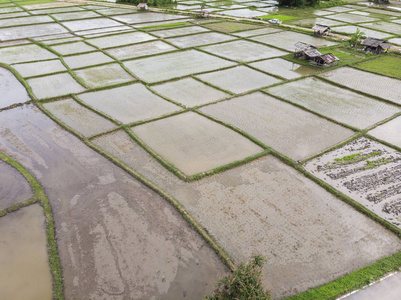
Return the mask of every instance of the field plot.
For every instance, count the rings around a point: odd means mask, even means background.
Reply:
[[[102,49],[107,48],[121,46],[125,45],[138,43],[152,40],[156,39],[156,38],[146,33],[140,32],[131,32],[127,33],[124,33],[116,35],[90,39],[86,40],[90,43]]]
[[[178,49],[164,42],[160,41],[153,41],[151,42],[128,46],[109,49],[105,51],[114,57],[120,60],[135,58],[143,56],[158,54],[170,51],[176,50]]]
[[[394,34],[396,34],[401,35],[401,24],[392,23],[388,22],[379,22],[375,23],[363,24],[364,27],[368,27],[374,29],[380,30]]]
[[[65,7],[53,8],[34,10],[30,10],[30,14],[31,13],[35,15],[46,14],[51,14],[64,13],[82,11],[86,11],[81,7],[75,6],[71,6],[69,7]]]
[[[45,108],[62,122],[84,136],[87,137],[109,130],[117,126],[110,121],[101,117],[101,116],[82,106],[73,100],[71,99],[70,99],[46,103],[43,105]]]
[[[0,237],[0,243],[2,247],[0,254],[0,262],[2,266],[0,270],[0,288],[3,299],[35,299],[52,300],[52,280],[47,255],[45,221],[45,217],[39,204],[34,204],[0,218],[0,228],[2,233]]]
[[[67,33],[69,31],[59,24],[50,23],[48,24],[37,24],[33,25],[19,26],[7,28],[0,28],[0,40],[5,41],[12,40],[16,40],[25,38],[43,36],[53,34]]]
[[[288,53],[277,49],[262,45],[248,41],[240,40],[235,41],[203,47],[202,49],[213,54],[226,58],[236,60],[241,62],[245,62],[268,58],[285,55]]]
[[[30,198],[33,197],[33,192],[28,182],[22,174],[18,172],[15,168],[1,161],[0,162],[0,195],[2,195],[0,206],[0,210],[6,209],[15,204]]]
[[[295,160],[304,159],[320,152],[352,136],[354,132],[303,110],[292,105],[273,98],[261,93],[255,93],[253,94],[244,96],[201,108],[200,111],[204,113],[236,127],[249,134],[265,144],[273,148],[283,154]]]
[[[230,96],[229,94],[222,92],[196,80],[191,78],[186,78],[181,80],[170,82],[159,85],[152,86],[151,89],[155,91],[165,97],[182,104],[188,107],[192,107],[205,104],[219,100]]]
[[[159,97],[152,93],[142,84],[131,85],[105,90],[82,94],[78,96],[82,101],[98,110],[103,112],[115,119],[123,123],[130,123],[154,118],[180,110],[181,108]]]
[[[109,86],[123,83],[136,80],[130,75],[118,64],[114,63],[110,64],[96,67],[92,67],[75,71],[74,72],[89,88],[93,88]]]
[[[52,73],[65,71],[67,70],[63,64],[58,60],[48,60],[46,61],[35,62],[29,63],[24,63],[12,65],[12,66],[21,76],[26,77],[41,75],[43,75]]]
[[[360,138],[340,148],[323,155],[310,161],[305,164],[305,168],[310,172],[363,205],[376,214],[398,226],[401,227],[401,200],[400,196],[401,192],[401,153],[393,149],[366,138]]]
[[[242,37],[247,37],[259,35],[263,35],[271,33],[274,33],[282,31],[281,29],[270,27],[266,28],[264,28],[258,29],[250,30],[234,33],[234,35]]]
[[[182,203],[225,248],[235,261],[241,262],[258,253],[266,257],[268,262],[264,267],[264,287],[271,291],[273,299],[291,295],[325,283],[384,257],[401,249],[401,243],[397,237],[373,221],[361,214],[297,172],[271,156],[265,157],[239,167],[197,181],[186,183],[181,181],[163,167],[143,149],[132,141],[124,132],[119,131],[96,138],[93,142],[100,147],[156,183]]]
[[[393,39],[389,39],[389,43],[390,42],[394,44],[399,45],[401,46],[401,38],[391,38]]]
[[[328,18],[340,21],[351,23],[353,24],[355,23],[370,22],[379,20],[375,18],[358,15],[346,13],[341,13],[339,14],[329,15],[325,17]]]
[[[204,45],[209,44],[217,43],[235,39],[237,38],[232,36],[220,33],[212,32],[207,32],[205,33],[201,33],[187,36],[171,38],[167,39],[169,42],[181,48],[186,48]]]
[[[296,20],[289,22],[292,24],[297,24],[311,27],[315,25],[313,24],[324,24],[328,26],[336,26],[346,24],[343,22],[341,22],[333,20],[322,18],[312,18],[310,19],[304,19]],[[335,28],[332,28],[332,30],[335,30]]]
[[[75,81],[73,77],[67,73],[52,75],[30,79],[26,80],[28,84],[32,89],[33,94],[39,99],[50,98],[69,94],[73,93],[77,93],[81,92],[85,90],[85,88]]]
[[[149,12],[150,13],[140,14],[120,15],[116,16],[112,16],[113,19],[120,21],[124,23],[131,24],[143,23],[152,22],[157,22],[173,20],[178,19],[184,19],[188,17],[186,16],[159,13]]]
[[[68,21],[62,22],[63,25],[69,29],[75,32],[78,31],[94,29],[118,26],[122,25],[121,23],[107,18],[102,17],[104,18],[100,18],[84,20]]]
[[[353,89],[357,90],[376,96],[389,100],[396,103],[401,104],[401,81],[399,80],[358,70],[353,68],[345,67],[346,68],[341,68],[321,74],[320,75],[330,80]]]
[[[110,16],[113,15],[129,14],[139,12],[135,9],[133,8],[129,8],[111,7],[98,7],[93,9],[104,15]],[[84,6],[87,8],[88,8],[88,6]]]
[[[249,64],[251,66],[260,70],[276,75],[280,76],[286,79],[294,79],[302,76],[307,75],[314,73],[318,71],[318,69],[309,66],[301,65],[279,58],[274,59],[266,60],[253,63]]]
[[[205,27],[209,28],[213,30],[224,32],[228,32],[228,33],[245,30],[256,29],[263,28],[260,26],[256,25],[237,22],[231,22],[225,21],[227,22],[218,22],[205,24]]]
[[[221,11],[220,10],[219,14],[227,15],[237,17],[242,17],[249,18],[261,16],[266,15],[266,13],[253,10],[252,10],[246,8],[244,9],[229,10]]]
[[[51,17],[47,16],[29,16],[31,17],[13,18],[5,20],[0,20],[0,27],[8,27],[20,25],[26,25],[40,23],[45,23],[54,22],[54,21]]]
[[[392,144],[401,148],[401,117],[398,117],[394,119],[369,131],[369,134],[377,138]]]
[[[365,28],[362,28],[357,26],[347,25],[348,26],[343,26],[333,27],[331,31],[343,33],[354,34],[358,28],[359,28],[361,32],[365,33],[365,36],[382,39],[387,38],[392,36],[393,35],[389,34],[373,30]]]
[[[361,63],[356,66],[357,68],[377,73],[394,77],[401,79],[401,57],[393,56],[383,56],[379,58],[374,60],[370,60],[366,62]]]
[[[104,36],[112,34],[126,33],[127,32],[132,31],[132,28],[128,26],[122,25],[123,26],[118,26],[93,29],[85,30],[77,32],[74,34],[79,35],[86,38],[91,38]]]
[[[31,100],[24,86],[20,82],[13,74],[12,72],[4,68],[0,67],[0,89],[1,93],[0,100],[0,109],[7,107],[14,104],[21,103]]]
[[[286,31],[284,32],[279,32],[261,36],[253,37],[250,39],[263,43],[275,46],[284,49],[288,51],[294,51],[295,49],[294,43],[300,41],[311,44],[317,47],[326,46],[336,45],[337,43],[329,41],[324,39],[318,38],[312,36],[294,32]]]
[[[254,70],[250,68],[243,66],[239,66],[233,68],[200,75],[196,77],[202,80],[209,83],[222,89],[238,94],[247,92],[256,89],[264,87],[280,82],[280,80],[276,78]]]
[[[268,92],[274,95],[285,99],[303,106],[311,110],[340,122],[359,128],[366,128],[375,124],[401,111],[399,108],[365,96],[335,86],[314,78],[306,78],[298,81],[288,83],[267,89]]]
[[[82,12],[72,12],[66,13],[52,14],[53,17],[59,21],[65,21],[83,19],[87,19],[92,18],[101,17],[101,15],[96,13],[97,12],[89,11],[84,11]]]
[[[185,35],[211,31],[207,29],[199,26],[190,26],[188,27],[177,28],[173,29],[163,30],[152,31],[152,35],[153,34],[157,36],[165,38],[169,37]]]
[[[51,46],[51,48],[62,55],[67,55],[72,54],[89,52],[98,50],[96,48],[92,47],[81,41],[77,41],[77,42],[70,43],[58,45]]]
[[[223,126],[192,112],[188,112],[179,115],[133,127],[132,132],[142,141],[167,161],[175,166],[187,175],[192,175],[210,170],[257,154],[264,150],[239,134]]]
[[[179,52],[167,54],[125,62],[124,65],[138,77],[148,82],[155,82],[202,72],[214,70],[234,65],[234,63],[194,50],[189,50],[187,51]]]
[[[72,56],[64,57],[64,61],[69,67],[73,69],[86,67],[88,66],[102,64],[112,62],[114,62],[114,60],[101,52],[92,52],[94,53],[76,55]]]

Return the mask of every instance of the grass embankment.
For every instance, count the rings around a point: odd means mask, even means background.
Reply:
[[[52,276],[53,290],[53,299],[60,300],[64,300],[63,289],[63,280],[61,272],[61,267],[58,255],[57,245],[55,238],[55,232],[53,216],[49,202],[43,189],[35,178],[21,165],[10,157],[0,152],[0,161],[3,161],[18,170],[26,179],[30,185],[34,193],[33,197],[25,201],[16,204],[4,210],[0,210],[0,217],[24,207],[34,203],[38,203],[42,206],[45,215],[48,257]]]

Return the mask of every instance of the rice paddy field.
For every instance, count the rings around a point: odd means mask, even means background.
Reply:
[[[389,260],[393,269],[400,268],[401,234],[401,76],[400,71],[401,7],[388,5],[377,6],[356,2],[338,6],[301,9],[279,8],[274,0],[220,2],[197,0],[180,0],[171,6],[140,13],[134,6],[105,2],[33,1],[1,0],[0,5],[0,230],[0,243],[10,250],[0,252],[0,288],[11,300],[38,292],[38,299],[201,299],[213,292],[219,279],[256,255],[265,256],[262,283],[274,299],[334,299],[388,273],[376,263]],[[323,53],[334,53],[342,61],[333,67],[317,67],[293,56],[297,41],[313,44]],[[368,36],[386,39],[394,45],[387,54],[375,55],[351,46],[344,40],[358,28]],[[31,248],[36,256],[15,252],[25,259],[20,263],[40,269],[40,276],[26,272],[22,266],[14,267],[13,272],[24,272],[24,280],[38,279],[23,288],[12,288],[20,281],[8,279],[10,261],[17,266],[13,248]],[[328,24],[336,34],[323,38],[315,37],[310,29],[316,23]],[[201,6],[211,12],[210,18],[198,18]],[[273,25],[263,20],[282,19],[283,25]],[[330,288],[330,296],[322,291]]]

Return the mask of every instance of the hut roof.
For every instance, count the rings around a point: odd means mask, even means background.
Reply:
[[[146,7],[147,7],[147,3],[139,3],[137,7],[139,8]]]
[[[337,61],[341,60],[333,54],[331,53],[325,53],[327,54],[322,54],[320,57],[328,64],[330,64],[336,61]]]
[[[307,55],[309,57],[315,57],[323,55],[316,49],[309,49],[311,50],[304,51],[305,55]]]
[[[313,49],[316,49],[316,47],[310,44],[309,44],[302,42],[298,41],[300,42],[295,43],[294,46],[301,51],[305,51]]]
[[[327,30],[330,30],[330,27],[326,25],[319,24],[315,24],[313,28],[311,28],[315,31],[323,32]]]
[[[374,48],[380,47],[384,49],[387,49],[391,47],[391,45],[385,41],[380,39],[369,37],[367,38],[360,44],[371,47],[376,47]]]

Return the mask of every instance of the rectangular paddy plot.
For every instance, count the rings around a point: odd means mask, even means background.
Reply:
[[[274,48],[270,47],[256,43],[242,40],[237,40],[239,41],[234,41],[210,46],[202,47],[202,49],[213,54],[238,61],[246,62],[279,56],[285,55],[288,53]]]
[[[172,164],[187,175],[192,175],[210,170],[214,168],[238,161],[257,154],[264,150],[241,135],[221,125],[199,115],[193,112],[188,112],[174,116],[141,125],[131,128],[132,132],[144,143],[168,162]]]
[[[344,13],[339,13],[341,14],[329,15],[325,17],[328,18],[336,20],[350,23],[354,24],[355,23],[370,22],[378,20],[378,19],[370,17],[363,16],[354,14]]]
[[[49,24],[39,24],[24,26],[20,26],[0,29],[0,40],[5,41],[10,40],[14,40],[31,37],[30,38],[47,35],[65,33],[69,31],[59,24],[51,23]]]
[[[280,58],[271,59],[248,64],[251,66],[258,69],[271,74],[277,75],[286,79],[294,79],[306,75],[314,73],[318,71],[318,69],[288,61]]]
[[[205,32],[207,33],[203,33],[192,35],[180,37],[165,39],[176,46],[180,47],[181,48],[186,48],[216,43],[236,39],[236,38],[231,36],[220,33],[212,32]]]
[[[240,17],[249,18],[262,16],[267,14],[264,12],[263,12],[252,10],[246,8],[246,9],[227,10],[218,12],[218,14],[229,15],[229,16]]]
[[[63,64],[58,60],[48,60],[50,61],[45,61],[28,63],[16,64],[12,66],[21,76],[26,77],[41,75],[47,74],[64,71],[68,71],[67,70]]]
[[[143,85],[139,83],[132,85],[119,87],[111,89],[105,90],[82,94],[78,96],[82,101],[96,109],[108,115],[114,119],[125,124],[152,119],[181,110],[182,108],[167,101],[151,92]]]
[[[150,42],[133,45],[120,47],[109,49],[104,52],[106,52],[119,60],[122,60],[144,56],[158,54],[169,51],[178,50],[174,47],[167,43],[158,40]]]
[[[98,50],[96,48],[92,47],[81,41],[77,41],[79,42],[76,42],[64,44],[59,45],[51,46],[51,48],[62,55],[67,55],[72,54],[89,52]]]
[[[234,32],[238,31],[254,29],[258,29],[262,28],[261,26],[252,24],[243,23],[239,22],[234,22],[225,21],[221,22],[218,22],[205,24],[204,26],[213,30],[224,32]]]
[[[235,65],[232,62],[194,50],[188,50],[190,51],[185,51],[167,54],[125,62],[124,63],[127,68],[137,76],[147,82],[155,82],[202,72],[214,70]]]
[[[93,88],[102,87],[119,84],[135,80],[135,79],[126,72],[119,64],[114,63],[110,64],[101,66],[87,68],[75,71],[74,72],[88,87]]]
[[[0,62],[10,64],[22,62],[35,61],[52,59],[54,58],[58,58],[56,55],[47,50],[36,45],[23,45],[21,46],[0,48]]]
[[[89,11],[85,11],[81,12],[73,12],[56,14],[52,14],[53,17],[59,21],[63,21],[74,20],[92,18],[100,17],[102,16],[96,13],[97,12]]]
[[[106,131],[110,130],[116,127],[116,125],[110,121],[102,117],[96,113],[90,110],[79,104],[72,99],[63,100],[54,102],[46,103],[42,106],[52,114],[59,120],[83,136],[88,137]]]
[[[354,34],[358,28],[364,33],[365,33],[365,36],[382,39],[390,37],[392,35],[377,31],[365,28],[354,26],[348,25],[350,26],[344,26],[334,27],[333,26],[332,31],[336,32],[345,33]]]
[[[364,27],[366,27],[383,31],[388,32],[394,34],[401,35],[401,24],[397,24],[388,22],[379,22],[375,23],[363,24]]]
[[[141,23],[154,22],[158,22],[163,21],[184,19],[189,18],[186,16],[174,15],[162,13],[146,12],[148,13],[142,13],[126,15],[113,16],[112,18],[121,22],[131,24]]]
[[[361,91],[365,93],[380,97],[391,101],[396,103],[401,104],[401,81],[393,78],[385,77],[387,76],[378,75],[348,67],[344,67],[331,71],[321,74],[321,76],[335,82],[353,89]]]
[[[32,88],[32,92],[38,99],[49,98],[65,95],[69,94],[82,92],[86,89],[75,81],[73,77],[67,73],[60,74],[52,75],[30,79],[27,80],[28,85]]]
[[[63,58],[65,62],[69,67],[73,69],[86,67],[88,66],[102,64],[112,62],[114,62],[114,60],[101,52],[93,52],[95,53],[84,54],[72,56],[65,57]]]
[[[89,39],[86,41],[102,49],[125,45],[138,43],[153,40],[157,39],[156,38],[146,33],[140,32],[128,32],[130,33],[126,33],[104,37]]]
[[[318,153],[351,137],[354,132],[303,110],[290,104],[281,101],[261,93],[255,93],[201,108],[200,111],[215,118],[238,128],[242,131],[252,136],[266,145],[295,160],[304,159]]]
[[[192,78],[186,78],[181,80],[180,80],[152,86],[151,89],[155,91],[161,95],[174,101],[182,104],[188,107],[192,107],[205,104],[223,99],[230,96],[229,94],[223,92],[209,86]]]
[[[400,168],[401,164],[401,153],[393,149],[372,140],[365,138],[360,138],[337,149],[323,155],[308,162],[304,167],[311,173],[347,195],[384,219],[400,227],[401,227],[401,172]]]
[[[336,45],[337,43],[326,40],[321,38],[317,38],[312,36],[294,32],[287,31],[283,32],[275,33],[261,36],[253,37],[250,39],[263,43],[268,44],[290,51],[296,50],[294,44],[299,41],[311,44],[317,47]]]
[[[239,66],[233,68],[215,72],[204,74],[198,75],[197,78],[209,83],[222,89],[238,94],[247,92],[256,89],[257,89],[271,85],[282,81],[276,78],[254,70],[250,68],[243,66]]]
[[[80,20],[72,21],[68,21],[62,22],[62,24],[72,31],[78,31],[94,29],[109,27],[118,26],[122,25],[121,23],[107,18],[95,18],[97,19]]]
[[[401,147],[401,117],[398,117],[392,120],[391,120],[384,124],[377,127],[370,131],[369,130],[369,134],[377,138],[382,140],[399,147],[400,149]]]
[[[266,91],[274,95],[285,99],[307,108],[320,114],[351,126],[363,129],[371,126],[401,111],[401,109],[394,106],[356,93],[327,83],[315,78],[307,78],[267,89]]]
[[[41,23],[50,23],[55,21],[50,17],[48,16],[28,16],[30,17],[12,18],[13,19],[0,20],[0,27],[8,27],[20,25],[25,25]]]
[[[260,158],[245,165],[193,182],[184,182],[175,177],[164,168],[146,151],[131,140],[122,130],[93,139],[94,143],[155,183],[183,204],[201,223],[237,262],[247,260],[257,252],[269,261],[264,266],[264,287],[270,291],[275,300],[331,281],[354,270],[370,264],[401,249],[400,240],[393,234],[364,215],[359,213],[290,167],[271,156]],[[348,226],[351,219],[353,226]]]
[[[211,31],[210,30],[199,26],[190,26],[188,27],[177,28],[173,29],[163,30],[152,31],[152,35],[153,34],[160,37],[166,38],[174,36],[178,36],[185,35]]]
[[[257,29],[244,31],[240,32],[234,33],[234,35],[242,37],[248,37],[252,36],[268,34],[278,32],[283,30],[276,28],[272,28],[268,27],[268,28]]]
[[[65,13],[71,12],[84,11],[84,9],[80,7],[76,6],[70,6],[72,7],[67,7],[53,8],[37,10],[32,10],[29,12],[35,15],[46,14],[53,14],[62,13],[67,12]]]

